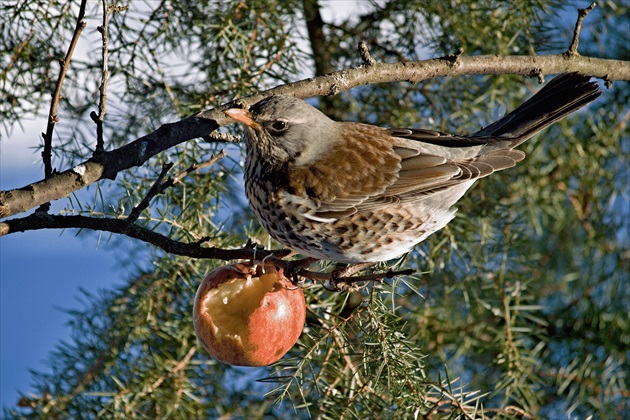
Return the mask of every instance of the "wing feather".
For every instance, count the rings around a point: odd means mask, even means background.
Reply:
[[[523,152],[509,149],[509,141],[503,138],[457,136],[430,130],[414,129],[385,129],[369,125],[352,123],[341,123],[341,132],[345,142],[322,154],[321,158],[306,166],[297,166],[290,169],[291,191],[295,194],[309,199],[312,204],[310,213],[306,216],[317,221],[330,221],[347,217],[357,212],[374,211],[398,204],[413,203],[437,192],[489,175],[495,171],[513,166],[525,156]]]

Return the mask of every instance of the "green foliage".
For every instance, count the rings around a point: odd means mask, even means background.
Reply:
[[[178,257],[116,237],[117,246],[129,249],[126,285],[85,297],[84,308],[72,312],[73,342],[62,342],[50,357],[52,373],[36,373],[34,393],[3,409],[5,418],[148,418],[367,418],[586,417],[609,418],[630,409],[628,369],[630,341],[629,192],[628,86],[617,82],[595,105],[557,124],[521,147],[529,156],[520,165],[482,180],[460,204],[457,218],[406,258],[401,264],[419,269],[417,276],[397,278],[350,293],[331,292],[316,284],[306,286],[309,312],[305,331],[296,347],[274,367],[252,369],[232,368],[211,360],[196,341],[191,319],[193,296],[205,272],[223,262]],[[312,75],[313,61],[303,27],[302,1],[120,2],[109,18],[110,81],[105,131],[107,149],[118,147],[166,122],[246,94]],[[363,1],[358,14],[323,26],[333,69],[359,64],[355,45],[364,38],[376,60],[418,59],[455,53],[462,46],[467,54],[526,54],[567,49],[576,7],[558,8],[561,2],[427,1]],[[472,132],[531,95],[536,83],[511,76],[481,77],[469,76],[416,84],[397,83],[362,87],[335,97],[337,117],[393,126],[420,126],[458,132]],[[12,2],[0,4],[0,93],[4,133],[45,109],[76,20],[77,6],[72,2]],[[190,241],[209,236],[212,247],[241,247],[250,236],[267,247],[276,246],[253,220],[240,192],[240,149],[230,145],[226,159],[182,177],[182,181],[155,198],[137,222],[176,239]],[[57,166],[89,156],[94,146],[93,124],[87,114],[97,107],[100,75],[100,39],[94,28],[102,22],[102,5],[89,3],[85,38],[93,41],[71,64],[59,112]],[[148,191],[166,161],[174,162],[172,174],[184,173],[192,164],[209,161],[220,148],[193,140],[93,188],[93,202],[72,199],[66,213],[124,218]],[[628,58],[620,28],[628,28],[627,7],[613,2],[600,5],[584,23],[597,28],[597,34],[582,36],[580,52],[612,58]]]

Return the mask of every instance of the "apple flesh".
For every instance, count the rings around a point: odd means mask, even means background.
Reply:
[[[193,313],[194,326],[198,339],[211,356],[225,363],[240,366],[264,366],[276,362],[296,343],[301,333],[305,322],[306,310],[305,298],[301,288],[294,286],[275,266],[254,267],[250,264],[236,264],[217,268],[206,275],[197,292],[195,299]]]

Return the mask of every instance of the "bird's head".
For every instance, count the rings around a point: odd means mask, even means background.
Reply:
[[[246,142],[248,154],[256,150],[259,159],[264,159],[274,166],[281,166],[287,163],[299,165],[307,164],[316,160],[323,150],[327,150],[330,143],[334,143],[334,139],[339,137],[338,123],[332,120],[315,108],[300,99],[287,96],[272,96],[259,101],[249,109],[232,108],[224,111],[230,117],[244,124],[246,128]]]

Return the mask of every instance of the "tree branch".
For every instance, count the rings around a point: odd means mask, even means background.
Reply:
[[[578,49],[579,40],[579,36],[582,27],[582,23],[584,19],[595,7],[597,3],[592,3],[588,8],[582,9],[578,9],[578,16],[575,27],[572,41],[570,46],[567,52],[568,55],[573,56],[579,56]]]
[[[298,271],[297,275],[310,279],[310,280],[324,283],[324,287],[331,291],[353,291],[359,288],[358,283],[377,282],[381,283],[386,279],[390,279],[399,276],[409,276],[416,272],[414,269],[407,269],[396,271],[389,269],[388,271],[362,275],[344,276],[339,277],[335,271],[331,272],[318,272],[302,269]],[[282,261],[286,265],[292,262]],[[350,264],[349,268],[355,267]]]
[[[162,125],[159,129],[128,144],[112,151],[102,153],[64,172],[54,173],[51,177],[14,190],[0,191],[0,218],[17,214],[28,210],[46,202],[66,197],[73,192],[103,179],[114,179],[118,172],[135,166],[139,166],[155,155],[185,141],[206,136],[219,127],[218,123],[209,117],[201,118],[193,116],[175,123]],[[213,114],[223,114],[216,109]],[[227,116],[220,115],[224,119],[227,124]]]
[[[102,25],[97,28],[101,34],[102,42],[102,68],[101,83],[99,87],[99,96],[98,115],[94,110],[89,115],[96,125],[96,129],[97,139],[94,154],[100,154],[105,150],[103,134],[103,125],[107,107],[107,85],[109,77],[109,68],[108,64],[109,58],[108,40],[109,32],[109,19],[111,11],[107,4],[107,0],[102,0],[102,6],[103,12]]]
[[[413,62],[391,63],[381,63],[342,70],[327,75],[287,84],[226,104],[218,108],[202,111],[181,121],[163,125],[159,129],[117,149],[96,156],[71,169],[53,175],[49,178],[15,190],[0,191],[0,218],[20,213],[52,200],[60,199],[79,189],[105,178],[113,179],[118,172],[141,165],[155,155],[185,141],[197,138],[205,138],[219,127],[234,122],[221,112],[236,104],[249,105],[271,95],[289,95],[304,98],[345,90],[368,84],[407,81],[413,83],[436,77],[481,74],[514,74],[526,76],[544,74],[554,74],[569,71],[576,71],[609,80],[630,80],[630,61],[591,58],[582,56],[570,57],[564,54],[536,56],[460,56],[455,61],[442,58]]]
[[[304,15],[308,33],[308,37],[311,45],[316,75],[323,75],[332,72],[334,69],[331,64],[331,54],[329,46],[323,30],[324,24],[320,11],[318,0],[303,0]]]
[[[295,274],[309,279],[313,281],[330,283],[335,291],[353,290],[359,282],[379,282],[396,276],[413,274],[414,270],[409,269],[398,271],[389,270],[385,272],[349,277],[339,277],[335,271],[329,273],[309,271],[302,267],[304,261],[315,262],[310,259],[291,261],[281,260],[293,252],[289,250],[265,250],[249,243],[239,249],[223,249],[207,246],[207,238],[192,242],[183,242],[174,240],[150,229],[138,225],[128,217],[123,219],[89,217],[80,215],[65,216],[61,215],[52,215],[42,212],[36,212],[26,217],[7,220],[0,223],[0,236],[11,233],[45,229],[63,229],[74,228],[108,232],[120,234],[152,244],[168,253],[195,258],[215,259],[227,261],[232,260],[249,260],[263,263],[267,262],[277,266],[288,272],[294,267],[300,268]],[[165,175],[168,168],[165,167],[161,175]],[[154,186],[159,185],[159,178]]]
[[[172,161],[162,164],[162,169],[158,177],[145,196],[138,205],[133,208],[127,218],[128,223],[135,223],[143,211],[149,207],[151,201],[155,196],[163,191],[161,187],[163,184],[163,180],[173,165]]]
[[[260,259],[271,256],[284,256],[290,252],[282,250],[276,251],[265,250],[249,246],[239,249],[232,249],[228,250],[204,246],[208,238],[188,243],[174,240],[152,230],[138,225],[126,219],[102,218],[97,218],[78,215],[67,216],[59,215],[52,215],[41,212],[36,212],[26,217],[7,220],[0,223],[0,236],[9,233],[46,229],[60,229],[75,228],[102,231],[120,234],[149,243],[158,247],[169,253],[196,258],[201,258],[225,260],[242,259]]]
[[[66,54],[64,60],[60,61],[61,66],[60,71],[53,95],[49,112],[46,133],[42,133],[44,144],[42,155],[44,165],[45,177],[48,178],[53,174],[52,163],[52,138],[55,124],[59,121],[57,114],[57,109],[61,96],[61,89],[75,48],[78,42],[81,33],[87,24],[83,19],[85,15],[86,0],[82,0],[73,36]],[[38,204],[44,204],[44,202]]]
[[[315,72],[315,76],[322,76],[334,72],[330,41],[326,36],[324,32],[325,23],[321,15],[320,5],[317,0],[303,0],[304,18],[310,43]],[[328,96],[320,99],[319,106],[320,110],[333,119],[339,118],[340,110],[339,100],[333,96]]]
[[[196,163],[192,165],[184,171],[172,178],[171,178],[162,184],[158,193],[160,193],[174,185],[180,182],[184,177],[197,170],[210,166],[214,165],[217,161],[226,157],[228,153],[223,149],[217,154],[212,156],[208,161],[200,163]]]
[[[358,47],[358,51],[363,61],[363,65],[366,66],[370,66],[376,63],[376,60],[372,57],[370,53],[366,42],[364,41],[360,41]]]
[[[180,182],[186,176],[192,172],[205,167],[213,165],[219,160],[227,156],[226,150],[221,150],[217,155],[213,155],[211,159],[205,162],[191,165],[191,166],[181,173],[174,177],[169,178],[168,180],[163,182],[166,175],[173,165],[171,162],[163,164],[161,172],[156,180],[140,203],[133,208],[127,218],[127,221],[131,223],[135,223],[143,211],[148,208],[152,199],[157,195],[162,193],[167,189]]]

